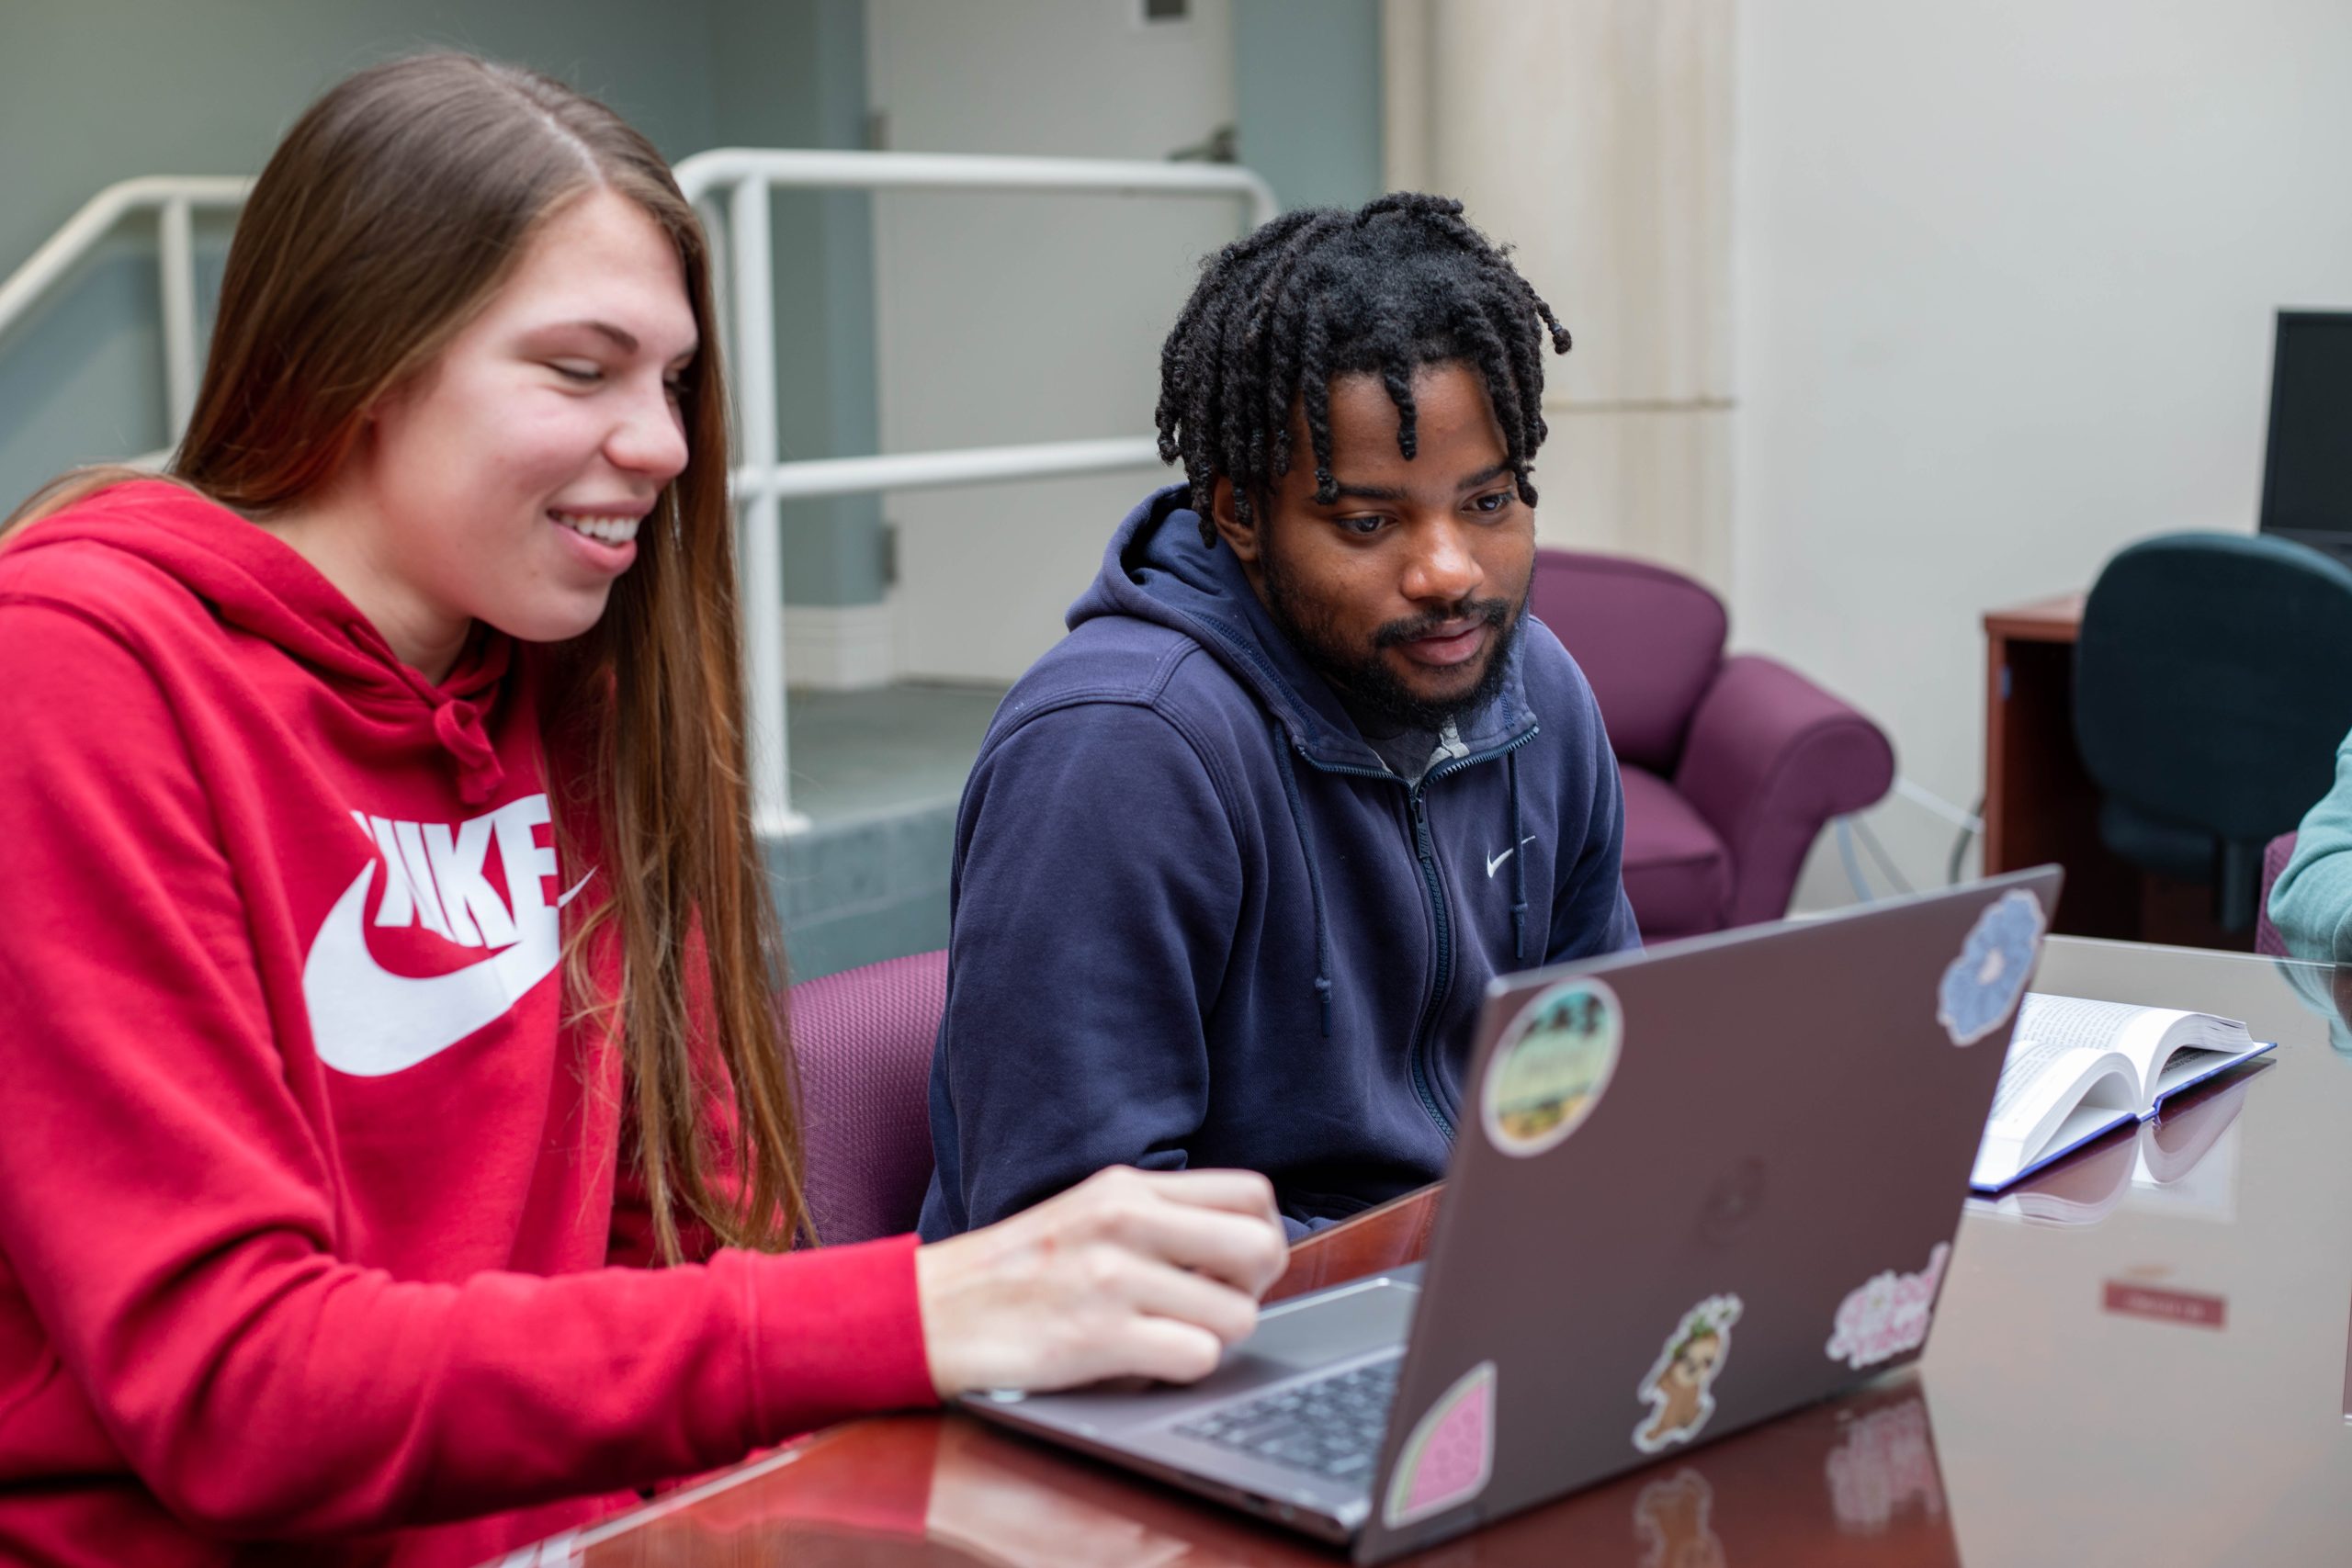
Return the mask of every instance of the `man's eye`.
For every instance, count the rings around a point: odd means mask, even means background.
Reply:
[[[1515,491],[1504,490],[1479,496],[1473,502],[1475,508],[1481,513],[1491,514],[1504,510],[1515,495]]]
[[[1379,530],[1385,519],[1374,515],[1370,516],[1347,516],[1335,519],[1335,525],[1345,533],[1361,536],[1368,536]]]

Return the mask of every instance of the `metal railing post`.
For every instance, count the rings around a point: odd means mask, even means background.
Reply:
[[[783,625],[784,570],[780,502],[772,490],[754,489],[738,500],[738,532],[750,761],[755,832],[766,838],[806,829],[808,819],[790,807],[787,717]],[[775,464],[777,446],[769,189],[765,180],[739,181],[730,194],[729,225],[736,282],[731,293],[739,437],[747,464],[762,469]]]
[[[164,200],[159,215],[159,265],[165,378],[168,444],[175,446],[193,412],[198,377],[191,204],[186,197],[175,196]]]

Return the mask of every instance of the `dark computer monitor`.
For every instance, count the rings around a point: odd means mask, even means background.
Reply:
[[[2341,552],[2352,547],[2352,312],[2280,310],[2278,315],[2269,422],[2259,530]]]

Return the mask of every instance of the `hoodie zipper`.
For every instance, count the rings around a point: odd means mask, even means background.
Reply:
[[[1420,867],[1433,920],[1435,969],[1432,985],[1426,994],[1408,1055],[1409,1079],[1422,1108],[1450,1145],[1455,1136],[1455,1125],[1443,1111],[1436,1095],[1430,1048],[1436,1021],[1450,990],[1453,970],[1452,924],[1428,823],[1424,793],[1429,784],[1476,765],[1502,759],[1535,739],[1541,728],[1532,724],[1524,733],[1494,749],[1454,760],[1428,771],[1408,789],[1416,857]],[[1394,773],[1318,762],[1301,746],[1295,746],[1300,756],[1322,773],[1400,781]]]

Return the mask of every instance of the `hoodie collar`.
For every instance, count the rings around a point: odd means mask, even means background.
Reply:
[[[1387,771],[1330,686],[1274,624],[1230,548],[1204,543],[1199,515],[1186,505],[1187,488],[1178,483],[1151,493],[1123,522],[1109,543],[1097,580],[1068,613],[1070,629],[1100,615],[1125,615],[1181,630],[1209,649],[1272,713],[1298,753],[1317,768]],[[1525,698],[1521,666],[1525,637],[1511,638],[1501,689],[1487,707],[1456,720],[1461,742],[1473,757],[1509,744],[1533,728],[1534,716]]]
[[[485,728],[514,658],[511,638],[481,626],[447,678],[436,684],[401,660],[373,624],[300,553],[267,531],[181,484],[162,480],[134,480],[109,487],[21,530],[5,545],[10,553],[74,542],[96,543],[137,558],[166,573],[207,603],[222,622],[274,644],[336,686],[353,702],[423,711],[436,740],[457,764],[460,797],[469,805],[486,805],[503,784],[503,771]]]

